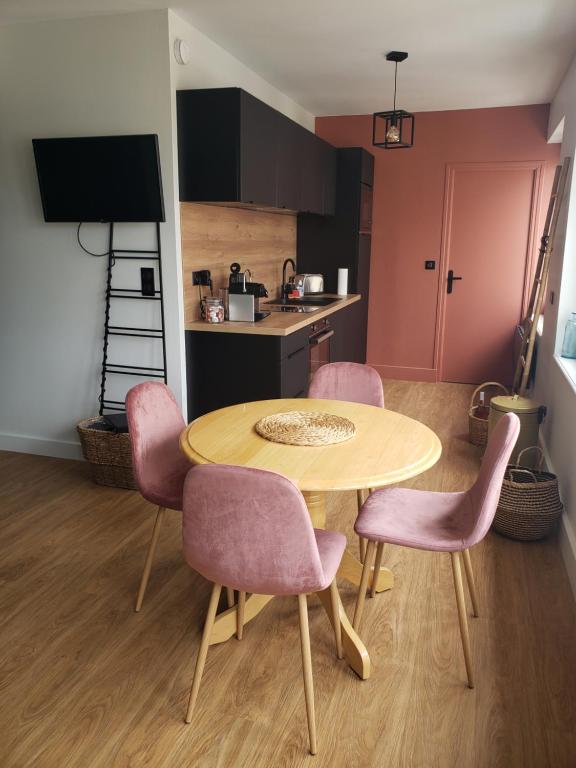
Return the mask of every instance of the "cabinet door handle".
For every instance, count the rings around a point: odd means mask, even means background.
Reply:
[[[464,279],[460,276],[455,276],[453,270],[449,270],[448,272],[447,283],[447,293],[450,294],[453,292],[453,282],[457,280],[461,280]]]

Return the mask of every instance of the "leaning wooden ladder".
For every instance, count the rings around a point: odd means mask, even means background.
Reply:
[[[561,166],[557,166],[540,246],[536,270],[527,313],[522,324],[523,336],[514,378],[513,391],[521,396],[525,396],[527,388],[533,356],[538,324],[544,305],[550,260],[554,247],[554,243],[559,216],[562,205],[571,159],[567,157]]]

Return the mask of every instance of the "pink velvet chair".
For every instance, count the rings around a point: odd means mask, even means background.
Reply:
[[[185,722],[190,723],[198,693],[222,585],[226,584],[240,592],[237,610],[237,636],[242,637],[243,613],[246,592],[267,595],[298,595],[305,694],[311,753],[316,754],[316,741],[313,686],[306,594],[330,589],[338,658],[342,658],[341,633],[336,575],[346,544],[346,538],[340,533],[314,529],[302,494],[288,479],[273,472],[227,465],[199,465],[190,470],[185,483],[183,522],[183,548],[189,565],[213,583],[207,616],[199,649]]]
[[[384,408],[384,394],[382,381],[380,376],[374,369],[367,365],[350,362],[337,362],[321,366],[314,375],[309,387],[308,398],[341,400],[360,403]],[[357,504],[359,510],[364,502],[365,491],[357,490]],[[360,537],[359,545],[361,562],[365,557],[365,541]]]
[[[478,616],[478,606],[469,549],[483,539],[491,526],[496,510],[506,466],[519,434],[520,422],[516,414],[507,414],[499,420],[490,438],[476,483],[466,492],[448,493],[430,492],[399,488],[378,490],[372,493],[360,511],[355,526],[357,534],[369,541],[353,621],[354,628],[358,629],[364,606],[366,591],[377,545],[374,574],[379,573],[384,543],[431,551],[450,553],[462,641],[469,687],[474,688],[465,600],[461,570],[461,552],[467,579],[474,616]],[[374,597],[376,576],[372,579],[371,594]]]
[[[132,452],[133,469],[138,489],[145,499],[158,506],[156,518],[137,597],[135,611],[141,609],[163,520],[167,509],[181,511],[185,477],[191,465],[179,449],[179,437],[185,425],[180,408],[169,388],[163,383],[147,381],[132,388],[126,396],[126,407]]]
[[[321,366],[314,375],[309,387],[308,398],[341,400],[366,404],[384,408],[384,397],[382,381],[378,373],[371,366],[349,362],[337,362]]]

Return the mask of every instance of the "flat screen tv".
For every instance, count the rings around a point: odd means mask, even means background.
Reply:
[[[143,135],[68,138],[32,139],[45,221],[50,222],[149,222],[165,221],[157,134]]]

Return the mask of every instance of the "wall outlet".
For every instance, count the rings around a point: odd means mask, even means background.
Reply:
[[[434,270],[436,266],[436,264],[435,260],[426,260],[425,263],[425,270]]]
[[[211,286],[211,275],[210,270],[201,270],[197,271],[192,271],[192,285]]]
[[[141,292],[143,296],[155,296],[155,285],[154,268],[150,267],[142,267],[140,271],[141,271]]]

